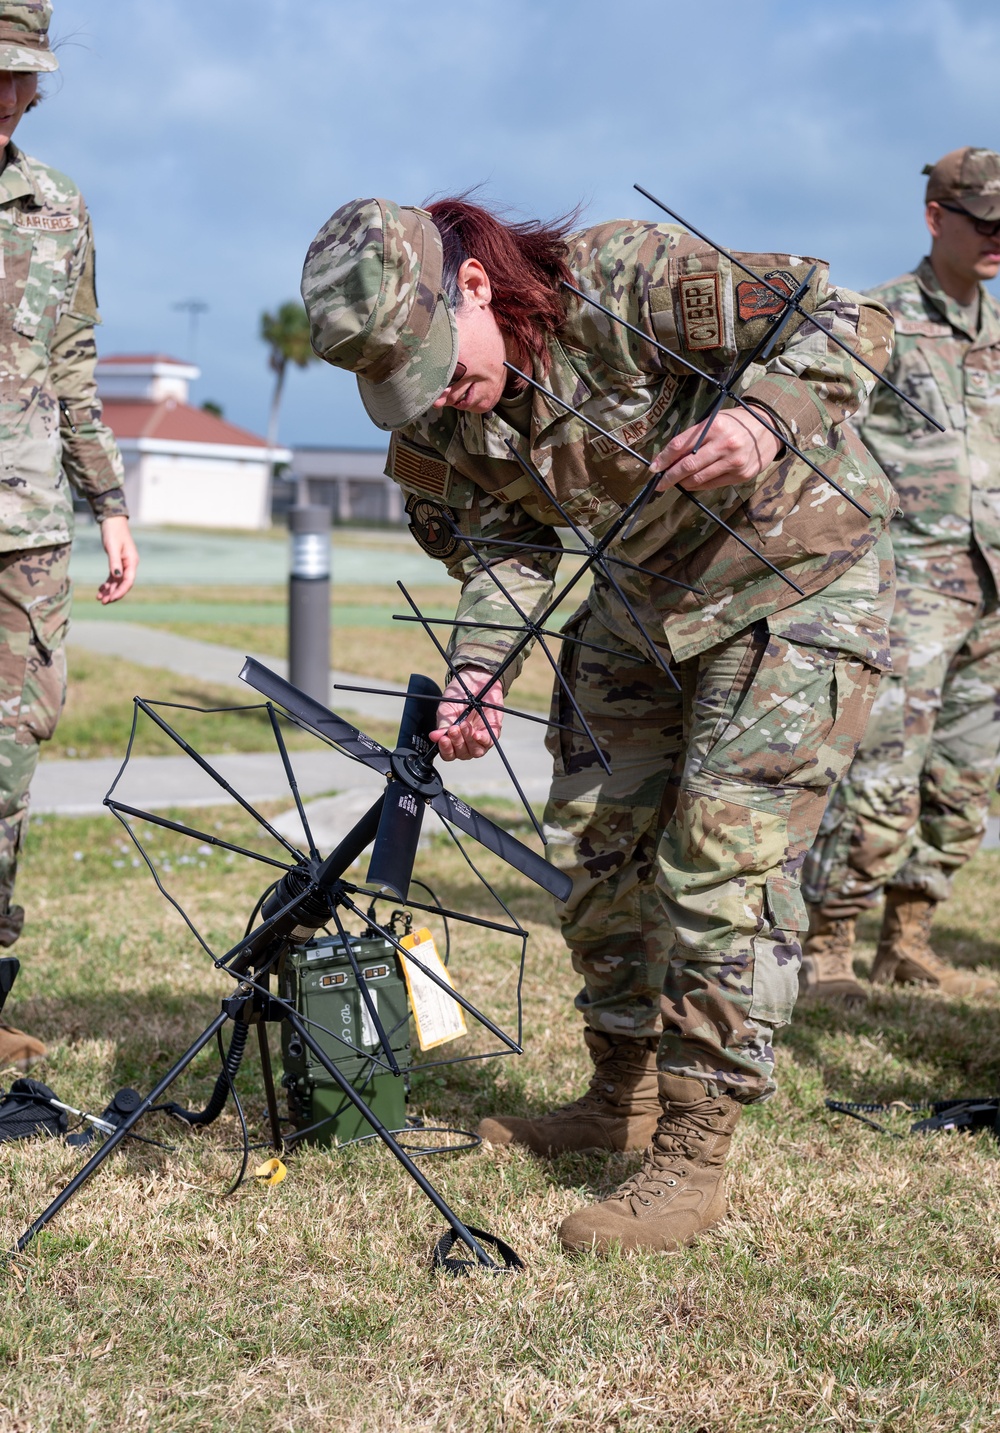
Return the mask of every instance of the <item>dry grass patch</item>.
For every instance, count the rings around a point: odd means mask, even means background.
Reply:
[[[428,1160],[426,1171],[462,1216],[509,1239],[528,1264],[521,1276],[448,1281],[427,1271],[442,1221],[384,1151],[372,1148],[297,1153],[285,1183],[270,1189],[252,1183],[223,1200],[238,1159],[238,1127],[231,1113],[199,1135],[151,1118],[144,1131],[174,1146],[120,1151],[5,1275],[0,1428],[15,1430],[351,1430],[676,1430],[680,1433],[787,1433],[823,1428],[933,1433],[997,1429],[1000,1310],[1000,1147],[988,1137],[892,1140],[825,1112],[822,1097],[923,1100],[934,1094],[990,1093],[1000,1088],[1000,1026],[995,999],[957,1004],[923,992],[878,992],[863,1012],[807,1011],[781,1041],[779,1096],[748,1114],[735,1135],[730,1220],[681,1255],[568,1260],[554,1235],[561,1216],[615,1186],[635,1157],[568,1157],[546,1162],[509,1148]],[[30,915],[11,1015],[51,1045],[41,1076],[69,1101],[98,1108],[125,1082],[146,1090],[214,1014],[227,987],[141,872],[125,864],[112,821],[36,821],[29,834],[21,892]],[[523,1056],[414,1076],[413,1109],[470,1128],[484,1113],[536,1111],[579,1093],[587,1066],[571,999],[576,986],[545,900],[485,859],[531,932]],[[993,912],[1000,857],[988,853],[967,870],[940,922],[943,952],[996,974],[1000,964]],[[267,876],[216,854],[180,869],[168,836],[153,840],[218,940],[236,932]],[[83,1161],[58,1141],[7,1145],[2,1167],[4,1239],[10,1241]],[[506,1020],[512,1008],[512,958],[491,936],[457,932],[453,964],[461,989]],[[424,873],[449,905],[478,901],[465,868],[445,845],[424,855]],[[190,1106],[207,1098],[217,1061],[205,1052],[174,1090]],[[253,839],[247,819],[224,807],[196,817],[230,838]],[[250,1057],[239,1079],[255,1134],[262,1132],[260,1078]]]

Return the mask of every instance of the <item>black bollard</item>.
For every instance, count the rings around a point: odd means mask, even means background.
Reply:
[[[330,540],[331,514],[328,508],[316,505],[295,505],[290,509],[291,559],[289,582],[289,626],[288,630],[289,676],[291,683],[325,705],[329,704],[330,642]]]

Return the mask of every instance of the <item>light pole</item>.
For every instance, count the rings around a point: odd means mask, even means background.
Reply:
[[[289,527],[291,539],[288,620],[289,679],[291,683],[326,706],[329,702],[330,632],[331,512],[326,506],[297,504],[289,510]]]

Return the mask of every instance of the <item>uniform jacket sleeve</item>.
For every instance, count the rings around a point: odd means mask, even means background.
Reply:
[[[560,555],[558,534],[504,491],[488,492],[459,473],[433,449],[422,445],[428,435],[421,433],[393,435],[386,470],[404,489],[411,532],[426,552],[442,561],[451,577],[462,584],[454,628],[448,646],[448,658],[458,669],[469,665],[495,672],[519,637],[524,620],[535,621],[549,600]],[[505,691],[520,672],[529,646],[502,676]],[[518,631],[503,631],[487,624],[518,627]]]
[[[128,514],[123,491],[123,464],[113,433],[102,420],[102,408],[97,393],[95,371],[97,356],[93,327],[100,321],[96,302],[94,252],[90,218],[81,226],[79,243],[74,253],[66,306],[55,328],[51,350],[51,381],[60,405],[60,432],[65,473],[76,490],[86,497],[97,519]]]

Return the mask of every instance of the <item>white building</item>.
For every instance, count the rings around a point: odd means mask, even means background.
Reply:
[[[330,508],[334,524],[363,523],[402,525],[406,523],[403,494],[394,481],[385,475],[386,448],[366,449],[300,445],[293,448],[291,470],[285,474],[286,479],[295,482],[299,492],[310,501]]]
[[[215,528],[263,529],[270,526],[269,467],[272,455],[264,439],[188,403],[190,383],[201,375],[197,366],[161,355],[116,355],[100,359],[96,370],[105,420],[116,436],[124,460],[126,498],[133,521],[144,526],[166,525]],[[289,462],[290,449],[274,449],[274,461]]]

